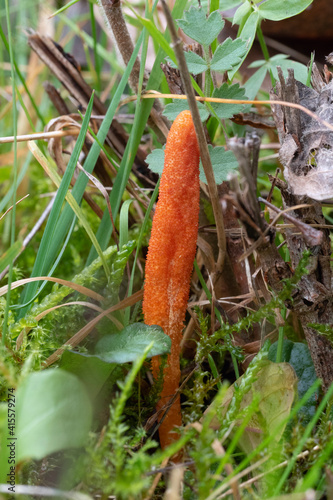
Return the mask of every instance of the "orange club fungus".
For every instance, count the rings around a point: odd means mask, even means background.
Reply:
[[[143,307],[145,323],[149,325],[159,325],[171,339],[172,345],[163,374],[163,386],[157,406],[158,412],[173,397],[179,387],[181,373],[179,360],[183,326],[189,294],[190,282],[196,250],[199,212],[199,147],[190,111],[182,111],[174,121],[167,138],[164,167],[160,183],[159,196],[154,217],[146,264]],[[171,431],[182,424],[180,402],[180,398],[178,394],[175,400],[162,422],[159,429],[160,442],[163,449],[178,438],[178,434]],[[153,373],[156,379],[159,373],[160,359],[157,355],[152,361]]]

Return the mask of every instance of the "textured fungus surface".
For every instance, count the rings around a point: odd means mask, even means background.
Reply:
[[[190,281],[196,249],[199,211],[199,149],[190,111],[183,111],[177,118],[170,129],[165,150],[165,162],[160,184],[159,197],[154,217],[146,264],[143,309],[145,323],[151,325],[155,324],[161,326],[165,333],[169,335],[172,341],[171,353],[163,375],[164,382],[158,406],[158,411],[174,395],[179,386],[180,376],[179,351],[189,292]],[[178,396],[160,427],[160,439],[162,448],[174,440],[177,435],[170,432],[175,425],[181,426],[180,400]],[[153,359],[153,372],[157,377],[159,368],[159,357]]]

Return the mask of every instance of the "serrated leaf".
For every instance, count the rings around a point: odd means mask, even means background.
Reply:
[[[300,13],[304,10],[311,4],[313,0],[292,0],[294,1],[286,0],[267,0],[259,5],[258,8],[261,18],[270,20],[274,21],[278,21],[292,17]]]
[[[212,145],[208,145],[209,152],[211,160],[215,178],[216,184],[220,184],[228,179],[228,175],[231,171],[236,169],[238,166],[237,160],[232,151],[225,151],[225,147],[213,147]],[[201,161],[200,162],[200,180],[207,184],[207,181],[203,169]]]
[[[197,54],[191,51],[187,52],[184,52],[185,60],[186,60],[189,72],[193,74],[193,75],[197,75],[207,70],[208,68],[206,61],[200,56]]]
[[[194,75],[195,75],[199,74],[207,70],[208,66],[206,62],[202,57],[195,53],[191,51],[187,52],[184,52],[185,59],[187,63],[188,71]],[[166,61],[169,63],[172,68],[178,68],[178,67],[169,57],[165,57]]]
[[[34,373],[27,377],[17,391],[16,396],[17,403],[16,410],[17,462],[27,458],[40,459],[50,454],[61,450],[80,447],[85,445],[92,421],[92,407],[86,391],[83,385],[77,377],[60,369],[53,369]]]
[[[300,400],[313,384],[317,378],[309,349],[307,345],[299,342],[295,343],[287,339],[283,339],[282,360],[288,362],[293,368],[298,378],[298,396]],[[309,422],[315,413],[318,397],[319,395],[317,390],[302,408],[299,413],[303,418],[305,422]],[[278,342],[274,342],[270,348],[268,356],[270,360],[274,361],[276,360],[277,348]]]
[[[238,167],[238,163],[234,155],[231,151],[225,151],[224,147],[213,147],[212,145],[208,145],[209,152],[214,173],[216,183],[220,184],[227,179],[230,172]],[[160,149],[153,151],[147,158],[146,160],[151,170],[160,175],[162,174],[164,163],[164,150]],[[200,160],[200,180],[205,183],[207,183],[202,164]]]
[[[226,82],[222,86],[214,90],[213,95],[214,98],[235,99],[248,99],[245,95],[245,89],[240,87],[238,83],[230,86]],[[213,103],[211,104],[217,115],[221,119],[226,119],[231,117],[235,114],[239,113],[243,110],[244,106],[243,104],[235,104]]]
[[[185,110],[189,110],[188,104],[186,100],[175,99],[172,103],[166,105],[163,113],[169,120],[174,121],[178,115],[180,113]],[[207,120],[209,116],[209,112],[204,104],[200,102],[197,103],[201,121]],[[150,154],[146,160],[149,158]]]
[[[215,11],[210,14],[208,18],[206,16],[206,11],[202,8],[191,7],[188,11],[184,12],[184,18],[177,21],[179,27],[183,30],[186,35],[206,47],[207,47],[215,40],[222,29],[223,29],[224,23],[219,12]]]
[[[155,149],[147,156],[145,161],[148,165],[149,169],[153,172],[159,175],[161,175],[163,170],[164,162],[164,150],[162,149]]]
[[[187,52],[184,52],[184,54],[187,65],[189,72],[195,75],[199,74],[207,70],[208,68],[206,61],[200,56],[197,54],[191,51]],[[171,59],[167,57],[166,60],[170,65],[173,68],[178,68],[178,67]]]
[[[238,38],[233,40],[229,37],[220,45],[219,45],[214,54],[210,65],[213,70],[220,72],[228,71],[238,64],[243,56],[247,51],[247,47],[245,42]]]
[[[143,323],[134,323],[124,328],[121,332],[105,336],[96,344],[95,355],[103,361],[110,363],[115,363],[120,364],[135,361],[142,353],[147,346],[154,342],[152,349],[148,352],[148,357],[169,353],[171,346],[171,339],[163,332],[162,328],[156,325],[150,326]]]

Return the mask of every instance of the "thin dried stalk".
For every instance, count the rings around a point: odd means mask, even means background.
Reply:
[[[78,136],[79,132],[79,129],[72,127],[68,130],[63,131],[43,132],[16,136],[16,142],[23,142],[33,140],[47,140],[51,138],[60,138],[70,136]],[[5,137],[0,137],[0,144],[10,143],[14,143],[14,136],[9,136]]]
[[[162,6],[166,17],[167,23],[171,36],[183,84],[197,135],[200,151],[200,155],[207,181],[209,194],[211,201],[215,218],[217,231],[217,236],[219,251],[216,267],[217,274],[222,271],[226,255],[226,239],[222,209],[219,199],[213,171],[203,126],[200,117],[190,76],[185,59],[182,43],[177,34],[171,13],[165,1],[166,0],[162,0]]]
[[[297,109],[303,112],[329,129],[333,131],[333,125],[327,121],[323,119],[317,114],[311,111],[307,108],[297,103],[292,103],[287,101],[281,100],[274,100],[274,102],[267,100],[257,100],[235,99],[230,99],[207,97],[198,96],[194,96],[194,99],[199,102],[221,103],[230,104],[252,104],[258,106],[262,104],[266,104],[272,106],[277,104],[285,107]],[[148,91],[139,97],[143,99],[160,98],[164,98],[179,99],[184,100],[189,99],[187,95],[170,94],[166,94],[154,91]],[[134,96],[127,99],[122,102],[123,105],[130,101],[138,98]]]

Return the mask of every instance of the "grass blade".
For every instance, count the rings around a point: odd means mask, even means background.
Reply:
[[[143,34],[141,34],[136,45],[129,63],[119,84],[102,123],[99,131],[97,135],[99,142],[94,142],[89,152],[84,164],[85,170],[91,173],[96,163],[101,149],[100,144],[104,143],[106,137],[126,85],[134,63],[139,51],[143,38]],[[44,256],[42,269],[37,274],[47,274],[53,263],[72,222],[74,216],[72,208],[66,204],[56,224],[53,234],[53,245],[48,249],[48,253]],[[71,193],[78,204],[81,202],[85,188],[88,182],[88,177],[83,173],[80,174]],[[26,289],[25,293],[21,298],[21,303],[29,302],[34,295],[37,289],[36,284],[30,284]],[[27,308],[23,308],[20,312],[18,319],[22,318],[27,310]],[[33,275],[37,275],[35,269],[33,269]],[[108,212],[106,216],[109,220]],[[83,130],[83,123],[81,130]]]
[[[49,254],[55,246],[53,240],[55,235],[57,222],[59,218],[60,211],[64,201],[80,154],[83,146],[92,110],[93,102],[93,94],[88,105],[81,129],[72,154],[59,188],[51,211],[45,229],[32,272],[32,276],[37,276],[45,273],[47,265]],[[28,302],[35,294],[38,286],[38,282],[28,285],[22,295],[21,302]],[[24,307],[20,312],[20,317],[22,317],[26,311]],[[55,251],[58,252],[58,246]]]
[[[69,204],[87,233],[97,253],[101,260],[107,277],[111,276],[110,275],[110,270],[103,253],[89,224],[80,207],[71,193],[68,190],[65,198]],[[29,141],[28,146],[30,150],[41,165],[56,186],[59,191],[61,183],[61,178],[38,147],[33,141]]]
[[[10,228],[11,234],[10,239],[11,247],[13,247],[15,243],[15,222],[16,208],[17,172],[17,118],[16,95],[16,76],[14,68],[14,60],[13,45],[11,35],[11,30],[8,0],[5,1],[6,14],[6,18],[9,42],[8,47],[10,60],[12,84],[13,122],[14,142],[13,146],[14,150],[14,159],[12,179],[13,191],[12,210],[10,214]],[[11,286],[13,274],[13,261],[12,259],[9,266],[8,281],[8,289],[6,299],[6,303],[4,315],[2,334],[2,346],[5,346],[8,327],[8,321],[10,304]]]
[[[119,247],[122,248],[128,241],[128,217],[130,204],[134,201],[132,200],[126,200],[123,204],[120,212],[119,229]]]

